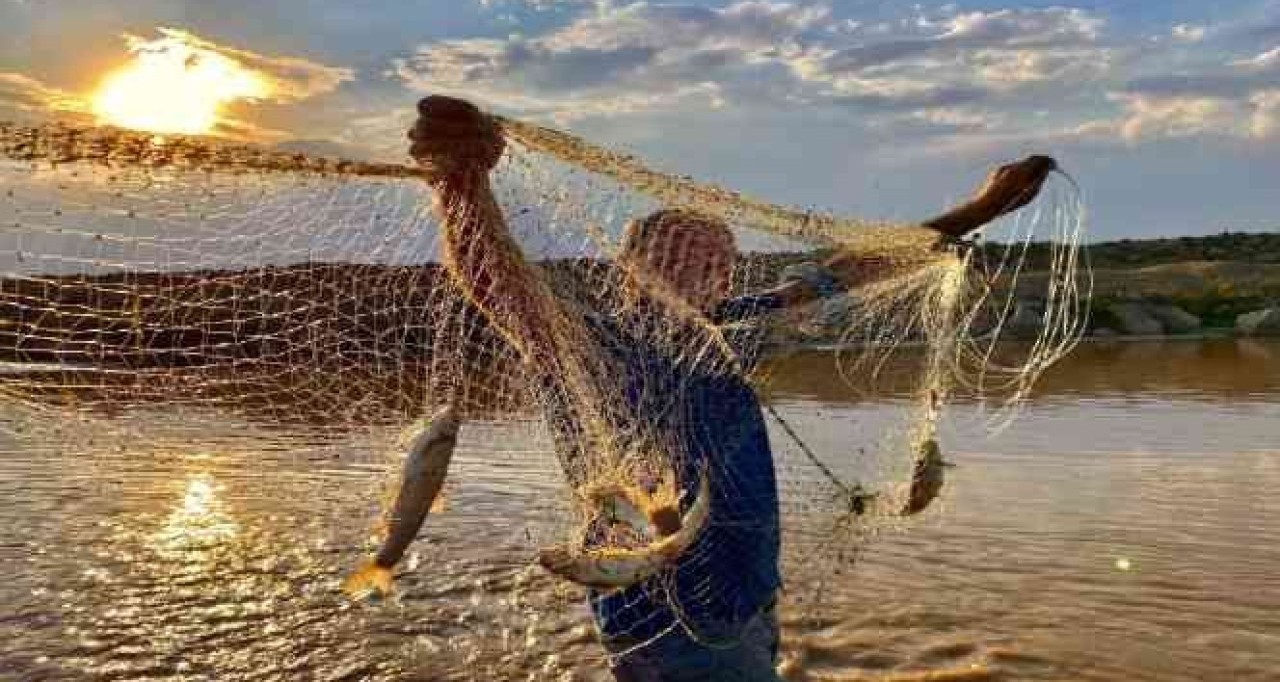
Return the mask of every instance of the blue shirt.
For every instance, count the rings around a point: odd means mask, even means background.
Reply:
[[[685,334],[655,342],[642,333],[629,331],[637,325],[606,315],[590,315],[585,319],[599,346],[619,373],[616,379],[635,424],[643,425],[646,435],[678,451],[679,476],[685,489],[684,507],[694,499],[701,471],[707,471],[712,498],[709,523],[671,570],[622,591],[592,593],[591,607],[605,637],[625,641],[644,641],[668,629],[677,619],[700,640],[732,640],[761,608],[771,602],[781,582],[779,570],[780,539],[779,504],[774,465],[760,402],[745,376],[755,353],[739,352],[736,366],[725,357],[723,347],[704,345],[707,335],[690,328]],[[766,295],[732,299],[722,304],[711,318],[718,323],[738,321],[781,306],[777,300]],[[575,425],[550,417],[562,456],[573,448]],[[548,404],[549,417],[562,416],[563,405]]]

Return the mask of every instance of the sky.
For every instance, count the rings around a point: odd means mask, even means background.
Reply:
[[[136,46],[168,38],[233,61],[271,80],[271,93],[228,102],[216,133],[282,147],[406,162],[404,137],[417,99],[433,92],[467,97],[488,109],[553,125],[632,153],[663,169],[717,182],[771,201],[868,218],[919,220],[964,197],[995,164],[1037,152],[1055,156],[1083,188],[1092,240],[1280,229],[1280,0],[985,1],[917,4],[876,0],[815,1],[435,0],[0,0],[0,120],[94,119],[89,100],[108,74],[136,57]]]

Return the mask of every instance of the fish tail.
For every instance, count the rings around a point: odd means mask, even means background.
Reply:
[[[361,599],[372,595],[385,596],[391,592],[393,584],[393,574],[391,569],[380,566],[372,560],[366,562],[345,580],[342,587],[347,594],[354,599]]]

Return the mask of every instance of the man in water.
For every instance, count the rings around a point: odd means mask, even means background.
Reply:
[[[779,633],[773,605],[781,583],[779,505],[773,462],[760,403],[744,375],[751,359],[742,357],[707,323],[720,324],[807,302],[875,279],[881,268],[856,253],[841,253],[761,295],[727,299],[736,253],[732,231],[718,220],[683,210],[663,210],[629,226],[616,264],[622,276],[608,310],[580,311],[564,304],[523,257],[492,194],[488,176],[505,148],[497,123],[465,101],[433,95],[419,103],[419,119],[410,133],[411,150],[433,189],[443,232],[445,265],[472,302],[520,356],[547,414],[567,476],[576,487],[594,472],[592,461],[627,461],[626,453],[661,452],[675,469],[688,505],[702,476],[710,476],[711,521],[665,575],[619,591],[592,594],[591,606],[618,681],[774,680]],[[974,200],[927,223],[956,238],[1034,198],[1053,163],[1043,156],[997,170]]]

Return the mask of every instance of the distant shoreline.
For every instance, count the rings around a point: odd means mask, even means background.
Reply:
[[[327,350],[337,357],[352,354],[386,354],[399,357],[405,348],[430,349],[438,334],[451,333],[437,325],[441,292],[448,291],[447,275],[438,264],[400,265],[307,262],[291,265],[166,272],[113,272],[96,274],[14,275],[0,278],[0,360],[27,362],[73,361],[153,367],[201,365],[211,361],[240,362],[260,358],[311,357],[316,333],[324,332]],[[1113,242],[1084,246],[1094,264],[1091,311],[1085,323],[1089,338],[1167,338],[1280,333],[1280,234],[1222,234],[1206,237]],[[1003,329],[1007,339],[1036,337],[1043,319],[1048,273],[1035,267],[1049,247],[1032,243],[1027,250],[1027,266],[1016,282],[996,283],[997,295],[1013,295],[1015,304]],[[589,275],[600,262],[588,258],[541,262],[553,289],[575,299],[591,300],[595,288]],[[776,283],[786,265],[822,257],[820,252],[742,254],[742,265],[754,274],[752,288]],[[815,348],[854,347],[839,341],[857,307],[828,316],[825,328],[787,336],[786,346]],[[478,346],[499,342],[481,321],[482,314],[463,303],[455,313],[477,321],[464,327]],[[237,306],[204,306],[205,301],[255,300],[252,314],[244,315]],[[1005,245],[983,244],[981,251],[1003,250]],[[369,319],[357,324],[351,316],[355,309]],[[199,318],[187,319],[189,310],[200,310]],[[322,329],[314,329],[314,320],[327,320]],[[386,329],[405,331],[388,337]]]

